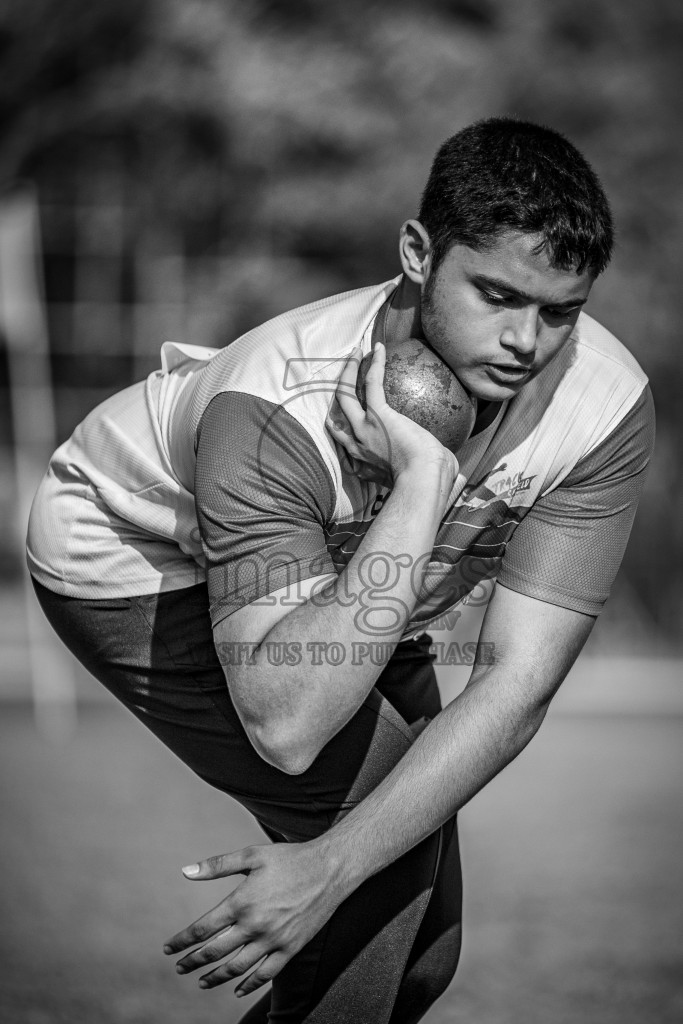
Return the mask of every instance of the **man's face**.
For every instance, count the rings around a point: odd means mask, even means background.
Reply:
[[[479,251],[456,243],[423,284],[421,302],[422,330],[427,341],[451,368],[466,388],[480,400],[500,402],[511,398],[547,365],[569,338],[583,304],[588,297],[594,278],[591,271],[561,270],[551,266],[544,252],[532,252],[540,238],[536,235],[507,230],[501,232],[489,248]]]

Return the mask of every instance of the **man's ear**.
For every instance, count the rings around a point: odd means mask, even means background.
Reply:
[[[407,221],[402,225],[400,233],[399,252],[403,271],[408,278],[422,287],[429,276],[431,269],[431,245],[428,233],[422,224],[417,220],[412,219]]]

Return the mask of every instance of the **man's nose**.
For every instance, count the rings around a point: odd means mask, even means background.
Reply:
[[[517,310],[506,325],[500,336],[501,345],[514,349],[519,355],[533,355],[537,345],[539,326],[539,318],[537,310],[533,309]]]

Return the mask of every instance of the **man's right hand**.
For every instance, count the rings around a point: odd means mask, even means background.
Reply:
[[[353,350],[340,377],[336,393],[326,423],[328,431],[344,452],[350,467],[361,479],[370,480],[392,488],[399,477],[407,473],[413,474],[416,482],[436,472],[440,476],[442,493],[449,494],[458,471],[458,460],[429,431],[390,407],[386,401],[383,386],[386,352],[383,343],[377,343],[374,348],[372,362],[365,381],[367,409],[363,409],[356,395],[356,383],[360,360],[360,346]]]

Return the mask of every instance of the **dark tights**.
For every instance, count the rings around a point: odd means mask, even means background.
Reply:
[[[290,776],[268,765],[253,750],[234,709],[214,647],[205,585],[133,598],[89,600],[61,597],[36,584],[39,600],[54,629],[84,666],[203,780],[230,795],[251,811],[271,838],[282,841],[306,841],[326,831],[384,778],[409,747],[413,737],[407,723],[437,714],[441,706],[426,638],[400,644],[364,704],[303,775]],[[272,989],[247,1012],[240,1024],[365,1024],[412,1024],[421,1018],[450,982],[459,956],[461,919],[461,875],[455,818],[362,885],[337,909],[323,929],[291,960],[273,982]]]

